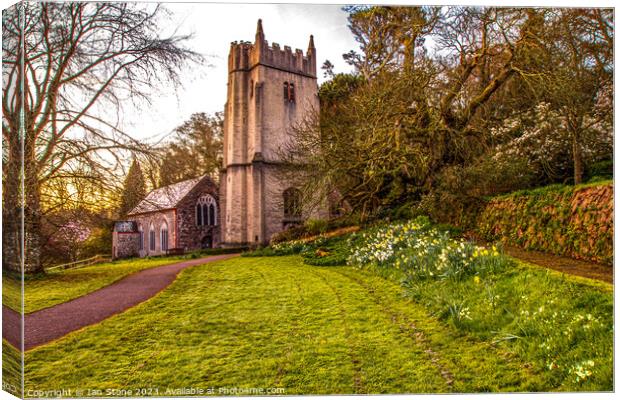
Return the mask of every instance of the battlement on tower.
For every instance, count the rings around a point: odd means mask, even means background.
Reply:
[[[261,65],[298,74],[305,75],[316,78],[316,51],[314,44],[313,36],[311,34],[308,50],[305,56],[302,50],[298,49],[293,50],[288,45],[281,48],[279,44],[274,42],[270,46],[267,40],[265,40],[261,21],[259,19],[255,43],[244,41],[232,42],[229,54],[229,72],[250,70],[257,65]]]

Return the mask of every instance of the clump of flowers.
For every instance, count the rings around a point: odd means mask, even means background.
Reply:
[[[292,240],[294,241],[280,242],[282,243],[273,244],[271,247],[277,255],[284,255],[297,254],[306,251],[310,249],[312,245],[308,242],[303,240]]]
[[[571,375],[575,375],[575,382],[578,383],[582,382],[589,378],[592,374],[591,368],[595,365],[594,361],[589,360],[576,364],[570,368],[569,372]]]
[[[613,334],[613,326],[603,321],[600,316],[593,315],[589,313],[573,313],[558,305],[558,299],[551,298],[534,300],[528,303],[528,296],[522,295],[521,300],[520,311],[515,314],[517,323],[512,326],[518,328],[511,337],[516,339],[515,345],[524,353],[537,355],[540,367],[552,372],[557,377],[565,377],[574,384],[582,385],[586,381],[598,377],[604,376],[605,364],[609,361],[601,361],[601,356],[588,350],[584,352],[576,352],[576,343],[589,343],[596,337]],[[496,344],[510,336],[504,332],[504,338],[495,341]]]
[[[433,227],[427,219],[420,218],[402,223],[396,223],[376,228],[351,239],[350,244],[352,251],[347,261],[349,265],[375,265],[380,267],[397,269],[409,276],[417,278],[449,278],[458,280],[466,276],[486,273],[503,267],[507,262],[495,246],[489,249],[467,241],[452,239],[447,232],[440,231]]]

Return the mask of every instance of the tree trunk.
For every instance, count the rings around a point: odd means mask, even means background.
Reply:
[[[23,214],[24,220],[24,229],[22,237],[22,209],[20,205],[14,206],[4,207],[3,214],[3,235],[2,246],[3,268],[20,273],[22,272],[22,246],[24,246],[23,251],[23,273],[33,273],[42,272],[43,268],[40,257],[41,253],[41,245],[40,224],[41,216],[40,211],[32,208],[26,207]]]
[[[579,141],[579,134],[575,131],[572,136],[573,137],[572,148],[573,155],[574,175],[574,184],[577,185],[582,183],[583,176],[584,170],[583,162],[582,153]]]
[[[2,241],[2,268],[21,273],[22,255],[22,233],[21,228],[22,216],[21,178],[21,153],[18,138],[12,138],[11,143],[8,144],[8,159],[4,167],[3,175],[3,221],[2,228],[3,232]]]
[[[43,266],[41,260],[41,248],[42,244],[41,225],[42,214],[41,210],[39,177],[33,140],[28,140],[35,135],[30,135],[26,137],[24,153],[24,273],[35,273],[43,271]]]
[[[35,273],[44,271],[41,261],[41,219],[40,190],[37,165],[33,143],[27,135],[23,154],[19,133],[10,132],[7,145],[8,159],[4,166],[3,189],[3,237],[2,244],[3,268],[20,273]],[[22,187],[22,176],[25,178]]]

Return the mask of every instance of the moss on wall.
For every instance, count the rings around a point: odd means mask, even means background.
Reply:
[[[478,223],[478,231],[486,239],[492,241],[501,241],[507,244],[521,247],[528,250],[537,250],[610,265],[613,263],[613,183],[608,181],[594,184],[575,186],[554,185],[534,190],[517,192],[491,199],[481,214]]]

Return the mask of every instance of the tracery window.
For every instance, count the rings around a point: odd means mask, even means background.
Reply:
[[[206,226],[208,225],[213,226],[217,226],[217,207],[216,202],[213,196],[207,194],[202,196],[197,200],[196,207],[196,226]]]

